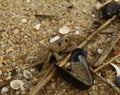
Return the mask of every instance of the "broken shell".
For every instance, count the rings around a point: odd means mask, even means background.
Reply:
[[[104,53],[103,52],[103,50],[99,48],[98,50],[97,48],[97,52],[100,54]]]
[[[24,83],[22,80],[14,80],[10,82],[11,89],[12,88],[16,90],[21,89],[19,88],[23,87]]]
[[[59,33],[61,34],[65,34],[69,33],[70,29],[66,26],[63,26],[63,27],[59,29]]]
[[[1,92],[2,94],[8,92],[10,90],[6,87],[3,87],[1,90]]]
[[[23,71],[23,76],[28,79],[33,77],[32,76],[32,75],[30,71],[26,70]]]
[[[71,70],[68,71],[68,70],[61,67],[55,64],[54,64],[59,74],[61,74],[61,75],[66,81],[70,83],[75,87],[79,89],[87,89],[93,85],[93,79],[90,71],[87,64],[86,60],[87,52],[85,50],[81,49],[76,49],[72,52],[70,62],[71,62],[70,67]]]
[[[116,65],[112,63],[111,62],[111,67],[112,65],[115,69],[117,73],[117,75],[115,79],[115,82],[118,87],[120,87],[120,68]]]

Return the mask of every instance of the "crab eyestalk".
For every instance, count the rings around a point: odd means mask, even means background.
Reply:
[[[120,88],[120,68],[116,65],[112,63],[111,64],[115,69],[117,74],[115,80],[116,85]]]

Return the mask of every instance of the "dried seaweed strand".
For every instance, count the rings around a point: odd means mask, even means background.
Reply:
[[[111,63],[111,62],[120,56],[120,54],[118,54],[116,55],[109,60],[105,63],[100,66],[94,70],[94,72],[98,72],[100,70],[104,67]]]
[[[39,82],[38,83],[34,88],[34,89],[30,91],[29,95],[36,95],[40,89],[46,85],[54,75],[55,71],[55,68],[53,68],[53,70],[44,75],[46,76]],[[78,47],[80,48],[84,47],[93,36],[98,32],[104,28],[112,22],[116,17],[117,16],[113,16],[112,18],[107,21],[94,32],[90,35],[89,35],[87,39],[81,43]],[[61,66],[64,66],[65,63],[66,65],[66,63],[69,59],[71,54],[68,55],[68,56],[61,61],[57,63]],[[49,73],[49,74],[48,75],[48,73]]]
[[[120,35],[117,36],[119,37],[114,38],[116,39],[112,41],[110,47],[108,46],[104,52],[100,57],[97,62],[96,62],[94,66],[98,66],[101,65],[106,58],[109,54],[113,48],[119,40],[120,39]]]
[[[111,87],[114,91],[120,95],[120,90],[115,86],[107,81],[101,76],[97,73],[93,73],[96,74],[96,76],[97,76],[104,82]],[[93,72],[95,71],[91,68],[90,68],[92,72]]]

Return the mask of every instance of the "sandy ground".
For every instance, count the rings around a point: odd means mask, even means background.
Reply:
[[[4,85],[0,88],[1,90],[0,95],[28,95],[29,91],[35,86],[35,82],[38,80],[34,75],[38,74],[40,72],[38,72],[33,69],[27,69],[27,65],[28,66],[35,63],[32,62],[35,60],[37,61],[42,54],[43,53],[40,53],[42,47],[46,46],[48,42],[48,38],[49,39],[56,35],[63,36],[74,34],[75,34],[77,30],[81,36],[83,35],[86,37],[97,29],[96,28],[94,22],[95,21],[100,21],[100,23],[104,23],[105,21],[100,19],[98,14],[99,14],[95,7],[97,0],[4,0],[0,0],[0,86],[10,80],[10,81],[16,79],[21,79],[25,83],[23,88],[17,90],[13,90],[10,86],[10,84]],[[90,89],[85,91],[79,90],[73,87],[62,79],[59,75],[56,75],[39,93],[38,95],[104,95],[117,95],[113,89],[112,89],[102,81],[98,78],[95,75],[95,85],[93,85]],[[101,54],[98,54],[97,50],[100,49],[105,50],[109,44],[116,36],[118,32],[119,28],[119,21],[118,19],[115,21],[107,27],[102,31],[100,32],[115,32],[111,34],[103,34],[99,33],[92,39],[88,45],[84,47],[90,54],[92,59],[91,64],[95,64],[93,63],[99,58]],[[101,74],[102,72],[105,79],[113,83],[113,77],[115,77],[115,71],[109,66],[100,72]],[[64,27],[62,26],[67,26],[70,30],[71,31],[67,34],[63,35],[58,32],[61,27]],[[23,75],[23,70],[27,70],[30,71],[33,77],[32,79],[26,79]],[[50,18],[36,18],[35,16],[36,14],[41,15],[52,15],[52,17]],[[120,63],[120,59],[116,59],[115,63]],[[119,46],[120,45],[118,42],[117,46]],[[2,89],[5,88],[5,90]]]

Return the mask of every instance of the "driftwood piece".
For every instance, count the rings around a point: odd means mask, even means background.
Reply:
[[[42,88],[49,82],[52,77],[53,79],[53,77],[55,73],[55,68],[53,68],[52,71],[49,72],[45,74],[45,75],[41,81],[39,82],[38,83],[33,89],[33,90],[30,91],[29,95],[36,95],[37,94],[40,89],[41,91],[41,87]],[[91,38],[101,30],[111,23],[116,17],[117,16],[113,16],[112,18],[107,21],[94,32],[90,35],[88,36],[86,40],[81,43],[78,47],[81,48],[85,46]],[[65,65],[65,64],[69,59],[71,54],[70,53],[67,57],[62,60],[63,61],[58,62],[59,66],[61,66],[61,67]]]
[[[92,68],[90,68],[92,72],[104,82],[114,90],[114,91],[120,95],[120,91],[119,88],[118,88],[114,85],[105,80],[102,76],[95,72],[94,71]]]
[[[105,63],[100,66],[93,71],[96,72],[97,72],[109,64],[114,60],[120,56],[120,54],[116,55],[109,60]]]
[[[113,48],[119,40],[120,39],[120,35],[117,36],[119,37],[114,38],[116,39],[112,41],[110,45],[111,46],[108,46],[104,52],[100,57],[97,62],[96,62],[94,66],[98,66],[101,65],[106,58],[109,54]]]

